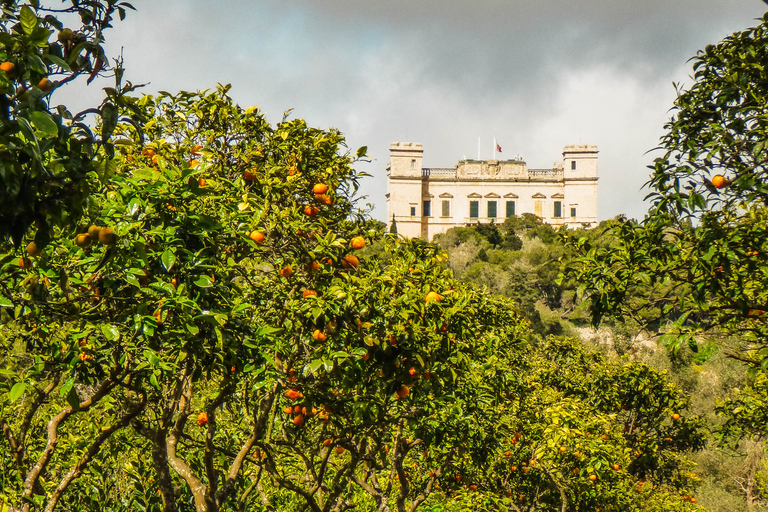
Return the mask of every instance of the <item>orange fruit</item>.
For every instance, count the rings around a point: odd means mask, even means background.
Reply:
[[[252,181],[257,179],[257,173],[246,170],[243,174],[243,179],[247,181]]]
[[[304,417],[302,415],[298,415],[294,417],[293,420],[294,425],[299,426],[303,425],[304,421]]]
[[[191,154],[194,155],[198,155],[202,154],[200,152],[203,147],[204,146],[197,144],[199,145],[194,145],[191,150]]]
[[[195,159],[193,159],[189,161],[189,167],[192,168],[196,167],[199,163],[199,161]]]
[[[142,151],[142,155],[147,157],[151,157],[155,155],[156,154],[154,150],[151,148],[143,148]]]
[[[324,341],[327,339],[327,335],[325,333],[318,329],[317,329],[313,332],[312,336],[315,341]]]
[[[198,414],[197,418],[197,422],[198,426],[203,426],[207,424],[208,420],[208,418],[207,413],[203,412],[202,412]]]
[[[290,406],[286,406],[283,411],[284,411],[285,414],[292,414],[293,410],[294,409]]]
[[[409,395],[410,391],[407,385],[401,385],[399,389],[395,392],[398,398],[403,398]]]
[[[440,302],[441,300],[441,296],[437,293],[433,291],[431,291],[426,295],[425,300],[425,302]]]
[[[316,194],[315,196],[315,200],[320,203],[329,206],[333,204],[333,200],[332,199],[329,195],[325,194]]]
[[[509,457],[511,456],[512,452],[508,450],[504,452],[504,456]]]
[[[12,74],[13,73],[15,69],[15,65],[11,62],[6,61],[1,63],[0,64],[0,69],[8,74]]]
[[[317,292],[313,290],[309,290],[305,289],[302,293],[302,297],[306,299],[307,297],[314,296],[318,296]]]
[[[114,229],[110,227],[107,227],[100,229],[98,237],[99,241],[103,244],[108,246],[113,245],[118,241],[118,235],[114,231]]]
[[[321,267],[320,263],[316,261],[313,261],[307,265],[307,271],[310,272],[315,271],[320,269]]]
[[[361,356],[363,360],[369,360],[370,356],[371,355],[367,352]]]
[[[303,396],[301,392],[294,388],[291,388],[285,392],[285,396],[289,399],[293,401]]]
[[[31,242],[27,245],[26,250],[27,254],[31,257],[35,257],[39,255],[40,254],[40,250],[35,242]]]
[[[620,468],[621,467],[617,464],[613,464],[612,467],[612,469],[618,471]]]
[[[200,178],[199,177],[198,182],[199,187],[205,187],[207,184],[206,180],[204,178]]]
[[[680,419],[680,415],[677,413],[673,413],[675,414],[672,414],[671,418],[676,421]]]
[[[344,453],[345,449],[341,446],[337,446],[335,450],[336,454],[340,454]]]
[[[331,439],[327,439],[323,441],[323,446],[327,447],[331,445],[332,444],[332,440]]]
[[[722,175],[718,174],[714,176],[713,176],[711,180],[713,186],[717,188],[723,188],[727,186],[728,182],[728,180]]]
[[[328,190],[328,186],[323,183],[319,183],[314,185],[313,189],[313,193],[316,195],[324,194]]]
[[[357,268],[359,264],[359,260],[356,256],[352,255],[348,255],[344,257],[343,257],[341,262],[343,268]]]
[[[291,276],[293,272],[291,265],[287,265],[286,267],[282,268],[279,272],[280,275],[287,278]]]
[[[594,482],[595,480],[596,482],[597,476],[593,474],[589,476],[589,480]]]
[[[49,79],[44,77],[39,81],[38,86],[39,89],[44,92],[50,92],[53,88],[53,83]]]
[[[312,217],[316,216],[319,212],[319,210],[317,207],[308,205],[304,208],[304,212],[306,216]]]
[[[567,451],[565,450],[567,450],[565,446],[561,446],[559,449],[560,452],[563,453]]]
[[[408,371],[409,375],[412,377],[414,377],[417,373],[416,369],[413,367],[411,367]]]
[[[473,491],[476,491],[477,490],[477,486],[473,484],[469,486],[469,489]]]
[[[77,235],[75,239],[75,243],[78,247],[82,248],[86,248],[90,246],[92,241],[88,234],[86,233],[82,233]]]
[[[258,245],[262,245],[264,243],[265,237],[264,233],[260,231],[256,230],[254,230],[249,234],[249,238],[253,241]]]
[[[354,237],[350,242],[352,249],[357,250],[361,249],[365,247],[366,243],[365,239],[361,236],[357,236],[359,237]]]
[[[174,278],[171,280],[171,284],[174,286],[178,285],[177,284],[177,280],[178,279]]]

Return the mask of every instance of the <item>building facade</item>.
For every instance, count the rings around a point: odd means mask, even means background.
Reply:
[[[555,226],[592,227],[597,226],[597,145],[569,145],[564,148],[562,162],[558,162],[550,169],[528,169],[526,163],[519,158],[508,160],[462,160],[453,168],[422,168],[423,149],[421,143],[399,142],[390,145],[390,161],[387,167],[388,184],[387,203],[388,225],[395,219],[398,233],[408,237],[420,237],[429,240],[436,234],[443,233],[453,227],[492,222],[502,223],[507,216],[529,213],[537,215],[545,222]]]

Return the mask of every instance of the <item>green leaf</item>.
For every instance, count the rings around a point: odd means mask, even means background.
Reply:
[[[117,107],[111,103],[106,103],[102,108],[101,112],[102,120],[102,141],[105,141],[109,139],[117,125],[119,112]]]
[[[26,383],[22,382],[16,382],[9,392],[8,398],[10,402],[13,402],[20,398],[24,394],[26,387]]]
[[[120,333],[118,329],[114,326],[110,324],[101,324],[101,330],[109,342],[110,341],[117,341],[120,337]]]
[[[176,256],[175,256],[174,252],[169,249],[166,249],[161,256],[161,260],[166,272],[170,272],[170,271],[174,264],[176,260]]]
[[[80,405],[80,401],[76,391],[74,387],[71,387],[68,392],[66,399],[68,403],[74,411],[79,411]]]
[[[213,287],[213,282],[210,277],[209,277],[205,275],[200,275],[194,282],[195,285],[202,288],[208,288]]]
[[[26,5],[22,7],[20,13],[20,22],[23,32],[28,35],[31,35],[38,25],[39,21],[37,17],[31,7]]]
[[[30,119],[33,125],[47,136],[54,137],[58,135],[58,126],[47,111],[35,111],[30,114]]]
[[[13,303],[8,299],[5,297],[0,297],[0,307],[13,307]]]

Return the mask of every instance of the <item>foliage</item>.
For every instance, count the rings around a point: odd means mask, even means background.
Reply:
[[[105,31],[110,28],[116,15],[122,20],[132,5],[116,0],[69,0],[69,6],[50,8],[37,2],[4,2],[0,23],[0,60],[5,68],[0,72],[0,146],[0,238],[11,237],[18,247],[31,225],[36,227],[35,243],[41,248],[46,245],[55,226],[77,222],[89,193],[104,173],[114,149],[111,139],[117,123],[121,121],[135,122],[137,114],[128,95],[134,88],[130,83],[122,85],[122,70],[119,65],[115,70],[116,86],[105,89],[106,95],[100,106],[72,114],[65,105],[54,106],[51,101],[54,90],[85,75],[88,83],[110,67],[103,47]],[[66,28],[61,20],[78,21],[80,27]],[[101,129],[96,134],[92,127],[96,120]]]

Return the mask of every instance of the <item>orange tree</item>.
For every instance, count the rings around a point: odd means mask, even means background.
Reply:
[[[761,370],[768,369],[768,331],[763,317],[768,312],[765,203],[768,196],[768,126],[765,121],[768,110],[768,85],[763,68],[768,60],[768,14],[757,27],[731,35],[716,45],[709,45],[694,58],[694,84],[687,90],[680,90],[661,147],[665,154],[655,160],[650,184],[652,207],[644,222],[621,221],[608,229],[621,243],[609,248],[592,247],[586,239],[570,241],[576,257],[565,273],[582,283],[580,291],[589,299],[595,324],[606,315],[632,318],[666,332],[663,339],[676,349],[687,344],[696,351],[695,336],[703,333],[737,335],[740,341],[732,350],[732,355]]]
[[[510,496],[524,494],[529,507],[555,503],[614,504],[628,503],[625,490],[652,473],[665,493],[682,492],[689,483],[671,477],[672,468],[684,468],[679,451],[697,446],[696,420],[666,425],[669,410],[684,410],[685,402],[656,375],[605,370],[602,387],[591,388],[584,376],[590,365],[572,346],[552,344],[542,347],[523,336],[526,326],[507,302],[457,284],[442,266],[442,257],[432,245],[387,238],[380,258],[362,256],[373,238],[353,200],[360,174],[350,164],[366,152],[344,153],[339,132],[309,129],[303,121],[284,121],[272,128],[255,108],[240,110],[221,87],[212,92],[145,97],[136,103],[147,120],[148,144],[122,144],[74,237],[58,237],[33,257],[20,256],[10,246],[2,260],[3,370],[1,374],[3,440],[3,500],[22,510],[155,508],[210,510],[302,506],[314,510],[343,510],[370,502],[379,510],[416,510],[436,491],[456,493],[459,484],[519,509]],[[552,441],[585,453],[578,476],[548,452]],[[605,465],[619,461],[623,485],[619,491],[588,479],[619,481]],[[516,460],[540,460],[537,468],[510,475],[514,440]],[[604,446],[567,435],[605,432],[610,442]],[[654,447],[642,432],[667,432],[671,444]],[[122,124],[115,129],[126,140],[139,135]],[[629,408],[620,421],[610,415],[621,404]],[[621,421],[633,428],[624,437],[615,430]],[[564,425],[564,431],[547,430],[547,425]],[[570,373],[562,371],[565,364],[577,364]]]
[[[52,105],[51,98],[55,89],[86,75],[88,83],[110,67],[103,47],[105,32],[111,26],[116,15],[123,20],[131,4],[115,0],[70,0],[62,6],[47,6],[40,2],[4,2],[0,20],[0,166],[0,238],[12,237],[14,243],[19,245],[31,226],[35,226],[35,243],[42,248],[48,241],[54,226],[76,222],[82,212],[89,192],[95,187],[113,150],[110,140],[118,120],[127,112],[131,114],[127,119],[135,118],[135,112],[125,111],[132,104],[125,95],[133,89],[132,85],[121,86],[122,68],[115,68],[116,87],[105,89],[107,95],[100,106],[73,114],[63,105]],[[88,122],[95,118],[101,122],[101,129],[95,134]],[[77,23],[66,28],[62,20]]]

